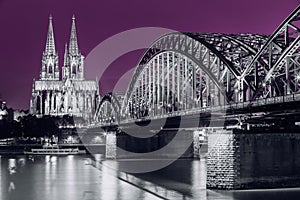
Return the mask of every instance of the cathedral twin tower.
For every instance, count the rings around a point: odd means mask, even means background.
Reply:
[[[83,80],[84,76],[83,72],[84,58],[79,51],[78,46],[76,30],[75,21],[75,17],[73,16],[72,20],[71,37],[70,35],[69,50],[67,45],[67,43],[65,47],[64,60],[64,64],[62,70],[63,74],[62,76],[64,80],[70,78],[74,79]],[[49,26],[45,50],[43,54],[42,65],[42,70],[40,76],[41,80],[59,80],[58,54],[56,51],[54,38],[54,34],[52,22],[52,16],[50,16],[49,21]]]
[[[62,80],[60,80],[60,74],[58,54],[55,47],[54,32],[52,22],[52,16],[49,17],[49,25],[45,49],[42,56],[42,67],[39,80],[34,80],[33,82],[32,95],[30,103],[30,110],[32,114],[41,115],[64,115],[68,114],[83,118],[89,121],[91,120],[95,112],[99,96],[99,90],[97,81],[93,80],[85,80],[84,75],[84,56],[79,52],[75,21],[75,16],[72,17],[72,25],[69,46],[66,43],[64,55],[64,60],[62,68]]]

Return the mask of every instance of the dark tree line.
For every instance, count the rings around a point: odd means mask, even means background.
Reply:
[[[74,122],[73,117],[66,115],[62,117],[56,116],[46,116],[40,117],[40,118],[33,115],[22,116],[18,121],[11,121],[4,119],[5,120],[0,120],[0,139],[21,137],[25,138],[30,137],[28,138],[39,137],[51,136],[53,135],[58,136],[60,133],[60,127],[62,127],[70,125],[74,125]]]

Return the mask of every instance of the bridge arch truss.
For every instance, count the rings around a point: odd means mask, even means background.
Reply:
[[[209,34],[175,33],[171,33],[161,37],[147,50],[137,66],[123,101],[121,108],[122,118],[137,118],[160,115],[176,112],[183,112],[187,110],[212,106],[224,105],[224,101],[231,102],[238,102],[243,100],[245,91],[241,88],[242,84],[238,84],[243,69],[242,66],[251,61],[257,50],[251,47],[245,41],[246,37],[250,43],[249,37],[255,38],[258,42],[257,46],[261,46],[266,39],[265,36],[248,35],[243,37],[235,35]]]
[[[252,60],[246,67],[242,74],[242,78],[248,81],[251,92],[251,100],[255,100],[258,98],[267,98],[288,95],[298,93],[300,92],[299,81],[300,83],[300,48],[300,6],[298,6],[278,27],[263,45]]]
[[[96,111],[95,118],[94,117],[95,122],[103,124],[107,124],[118,123],[120,118],[119,112],[120,110],[121,104],[120,106],[119,99],[115,95],[111,93],[106,93],[102,98]]]
[[[207,108],[227,104],[258,101],[265,99],[300,93],[300,5],[282,23],[271,36],[255,34],[227,34],[205,33],[182,33],[176,32],[167,34],[159,38],[147,49],[137,65],[134,73],[123,99],[117,103],[112,95],[103,99],[98,110],[98,115],[102,115],[107,118],[107,112],[113,113],[119,120],[128,119],[138,119],[146,117],[154,117],[172,113],[183,115],[191,110]],[[110,107],[111,112],[102,109]]]

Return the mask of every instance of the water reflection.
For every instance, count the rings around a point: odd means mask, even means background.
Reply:
[[[168,199],[180,199],[185,200],[190,199],[213,200],[219,199],[220,200],[257,199],[271,200],[280,199],[299,199],[300,193],[300,189],[268,190],[236,191],[213,191],[205,189],[206,174],[205,170],[206,160],[179,160],[164,169],[154,172],[142,174],[127,174],[116,170],[121,162],[134,162],[134,160],[125,160],[117,162],[112,160],[103,160],[102,155],[96,155],[96,162],[86,156],[12,156],[0,156],[0,199],[3,200],[51,200],[55,199],[90,200],[128,200],[139,199],[144,200],[161,199],[160,197]]]
[[[45,183],[42,184],[45,184],[45,195],[50,196],[50,195],[54,198],[52,199],[56,199],[58,195],[57,194],[57,190],[55,186],[55,182],[57,179],[57,158],[56,156],[52,156],[49,155],[45,156],[45,164],[44,177]],[[33,160],[34,162],[34,159]]]
[[[185,159],[181,159],[176,161],[172,164],[163,169],[153,172],[141,174],[129,174],[121,172],[115,173],[118,178],[126,182],[129,182],[138,188],[142,188],[143,192],[139,191],[133,192],[126,190],[117,190],[122,192],[121,195],[126,195],[133,199],[146,199],[145,195],[151,193],[156,197],[160,197],[168,199],[178,199],[185,200],[190,199],[213,200],[237,200],[244,199],[249,200],[253,199],[258,200],[300,199],[300,189],[297,188],[288,190],[284,189],[266,190],[255,190],[233,191],[228,191],[206,190],[206,159],[202,158],[201,160]],[[102,161],[101,164],[97,164],[102,170],[106,168],[105,173],[108,173],[109,169],[117,169],[117,166],[129,161],[132,166],[136,160],[120,160],[116,161],[110,160]],[[149,162],[149,164],[159,162],[159,160],[145,160],[145,162]],[[140,160],[135,162],[141,162]],[[285,196],[290,198],[284,198]]]
[[[9,178],[10,178],[8,182],[9,182],[8,192],[10,193],[16,189],[15,182],[15,176],[17,168],[16,165],[16,159],[9,159],[9,164],[8,168],[9,174],[10,175]]]
[[[121,191],[116,191],[112,192],[111,189],[116,188],[118,188],[118,179],[116,178],[111,178],[113,177],[117,177],[117,171],[113,170],[110,170],[109,168],[101,166],[98,166],[98,169],[100,169],[102,173],[101,174],[101,182],[107,184],[102,184],[101,187],[101,197],[102,199],[106,199],[117,200],[118,196],[118,192],[120,192]],[[112,188],[108,190],[106,188]]]

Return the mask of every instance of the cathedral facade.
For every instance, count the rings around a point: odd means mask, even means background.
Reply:
[[[39,80],[33,80],[32,93],[30,104],[30,113],[40,116],[47,115],[53,115],[57,116],[70,115],[83,118],[84,119],[90,121],[92,120],[98,103],[99,95],[99,88],[97,80],[85,80],[84,75],[84,56],[79,52],[75,22],[75,18],[73,15],[69,45],[65,44],[64,60],[62,68],[62,76],[60,77],[59,57],[55,47],[54,32],[52,22],[52,17],[50,16],[49,21],[49,25],[45,49],[42,56],[42,63]]]

